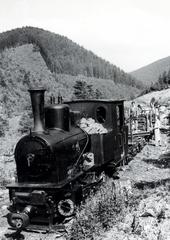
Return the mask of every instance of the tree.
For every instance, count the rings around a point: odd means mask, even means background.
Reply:
[[[87,99],[91,99],[94,98],[95,93],[94,92],[93,87],[92,89],[92,85],[87,85],[86,88],[86,97]]]
[[[170,83],[170,68],[167,74],[167,83],[169,86]]]
[[[160,73],[158,81],[159,86],[159,90],[163,89],[163,77]]]
[[[0,127],[1,125],[0,132],[0,137],[1,137],[5,136],[5,132],[8,130],[9,124],[8,120],[4,117],[5,116],[0,115]]]
[[[29,111],[25,112],[27,111],[24,111],[20,120],[19,125],[19,130],[17,130],[23,134],[28,133],[28,132],[31,128],[33,124],[33,119],[32,112],[30,109]]]
[[[88,84],[84,81],[82,81],[78,80],[78,82],[77,80],[74,86],[74,94],[77,99],[97,99],[101,98],[102,94],[98,89],[94,90],[92,84]]]
[[[74,94],[77,99],[85,99],[87,94],[86,87],[87,87],[87,83],[84,81],[79,80],[77,81],[76,82],[74,86]]]
[[[167,87],[167,72],[165,70],[162,75],[163,88]]]
[[[101,99],[102,97],[102,92],[98,89],[96,89],[95,92],[95,98],[97,99]]]

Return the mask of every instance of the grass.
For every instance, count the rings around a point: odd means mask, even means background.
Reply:
[[[138,215],[139,205],[144,201],[153,201],[156,205],[158,197],[166,197],[169,190],[169,185],[165,186],[157,186],[153,189],[148,188],[142,190],[135,187],[134,184],[130,191],[127,185],[127,187],[121,185],[121,180],[113,181],[111,178],[104,183],[96,193],[91,193],[89,197],[85,201],[77,210],[74,222],[73,221],[71,231],[69,236],[69,240],[73,240],[102,239],[101,235],[102,236],[106,234],[104,233],[109,230],[115,226],[118,231],[122,229],[121,236],[126,236],[126,234],[142,236],[145,232],[138,231],[138,224],[136,221]],[[126,218],[132,215],[131,220],[127,225]],[[162,222],[163,216],[163,212],[161,212],[162,215],[158,216],[158,219],[160,216]],[[145,209],[142,210],[145,211]]]
[[[124,187],[122,188],[120,184],[115,184],[112,179],[110,179],[104,183],[96,193],[91,193],[90,195],[77,211],[76,214],[75,220],[72,226],[70,240],[87,239],[95,239],[95,238],[111,228],[115,224],[119,221],[123,221],[123,220],[129,209],[136,206],[138,202],[138,197],[134,196],[128,189]]]

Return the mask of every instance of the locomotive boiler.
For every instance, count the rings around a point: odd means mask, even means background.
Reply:
[[[100,180],[101,173],[104,171],[111,174],[116,165],[126,160],[128,145],[128,132],[127,128],[124,124],[124,110],[123,101],[101,100],[78,100],[67,102],[60,104],[52,104],[48,106],[44,106],[44,89],[33,89],[29,90],[31,98],[34,121],[34,126],[30,133],[20,139],[15,148],[15,156],[17,175],[17,181],[7,186],[9,190],[10,206],[9,205],[8,221],[9,225],[18,230],[33,228],[38,225],[44,225],[50,228],[54,225],[58,217],[70,217],[74,212],[76,204],[81,202],[85,189]],[[90,132],[80,124],[82,119],[93,119],[93,123],[97,123],[106,130],[104,133],[92,131]]]

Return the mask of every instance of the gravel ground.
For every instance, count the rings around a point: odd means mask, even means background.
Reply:
[[[118,180],[118,184],[123,186],[123,188],[131,190],[133,189],[133,193],[137,193],[140,197],[138,208],[134,210],[130,209],[124,220],[122,222],[118,222],[115,226],[103,235],[98,238],[104,240],[169,240],[170,238],[170,144],[168,143],[168,139],[166,135],[162,135],[162,146],[157,147],[152,144],[146,145],[142,151],[126,166],[119,172],[120,179]]]

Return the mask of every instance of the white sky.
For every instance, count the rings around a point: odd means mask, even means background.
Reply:
[[[0,0],[0,32],[23,26],[31,26],[38,27],[66,36],[80,45],[91,51],[121,68],[126,71],[131,71],[141,67],[159,59],[170,55],[170,0]]]

